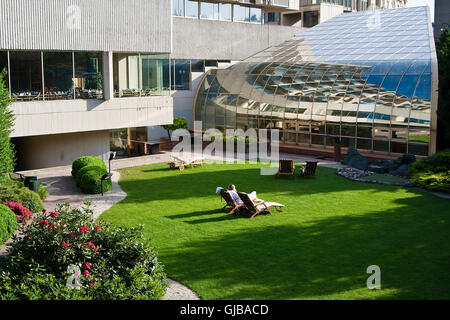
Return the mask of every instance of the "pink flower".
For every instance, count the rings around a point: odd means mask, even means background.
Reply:
[[[88,286],[91,288],[93,288],[95,286],[92,284]]]
[[[39,224],[42,226],[50,224],[49,223],[49,221],[47,220],[40,220]]]
[[[88,270],[85,270],[83,273],[84,276],[89,276],[89,274],[90,274]]]
[[[67,242],[63,241],[62,240],[61,245],[65,246],[63,247],[68,247],[69,245]]]
[[[80,227],[80,231],[83,232],[88,232],[89,231],[89,227],[86,225],[82,225],[84,226]]]
[[[71,238],[72,237],[74,236],[73,232],[69,232],[68,234]]]
[[[99,280],[97,278],[93,278],[93,281],[96,282]]]
[[[90,247],[94,248],[96,246],[91,242],[86,242],[85,246],[83,247],[86,248]]]
[[[92,268],[91,267],[91,264],[88,262],[85,263],[85,268],[88,269]]]
[[[95,225],[95,230],[100,231],[101,230],[101,226],[97,225],[96,227]]]
[[[53,210],[50,214],[50,216],[54,218],[58,217],[58,214],[54,211]]]
[[[54,225],[53,224],[49,224],[48,228],[51,229],[55,228],[54,227]]]
[[[93,252],[96,253],[98,253],[98,249],[96,248],[94,248]]]

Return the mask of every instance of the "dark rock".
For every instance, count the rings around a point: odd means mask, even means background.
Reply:
[[[409,166],[408,164],[402,164],[395,170],[391,172],[391,174],[404,177],[404,176],[408,176],[408,172]]]
[[[388,172],[396,170],[399,166],[400,165],[395,162],[397,161],[391,160],[384,160],[382,164],[382,165]]]
[[[387,171],[385,167],[378,165],[373,164],[369,165],[367,170],[377,173],[386,173]]]
[[[383,161],[381,160],[376,160],[371,164],[378,166],[382,166],[383,165]]]
[[[353,148],[349,148],[346,156],[344,160],[344,164],[360,170],[367,170],[369,163],[368,159],[363,156],[359,154],[359,152]]]
[[[416,156],[412,154],[403,154],[402,156],[397,159],[400,163],[400,164],[407,165],[408,165],[416,161]]]

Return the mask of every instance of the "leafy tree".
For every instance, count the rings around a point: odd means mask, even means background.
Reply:
[[[14,118],[13,114],[10,108],[8,108],[11,102],[9,91],[6,86],[6,83],[4,79],[6,75],[6,70],[3,70],[0,74],[0,184],[7,176],[7,174],[14,171],[14,150],[9,137],[12,131]]]
[[[185,117],[177,117],[173,119],[173,124],[167,125],[162,125],[163,128],[167,131],[169,139],[171,139],[171,134],[170,132],[175,130],[178,129],[188,129],[188,122]]]
[[[438,150],[443,150],[450,147],[450,28],[446,27],[442,32],[436,45],[439,71],[439,88],[438,111],[438,139],[437,144]]]

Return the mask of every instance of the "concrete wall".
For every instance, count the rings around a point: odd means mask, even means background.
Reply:
[[[0,49],[20,49],[29,50],[33,49],[52,50],[80,50],[137,52],[163,52],[167,53],[171,51],[171,11],[172,1],[166,0],[0,0]]]
[[[449,26],[450,26],[450,1],[446,0],[435,0],[435,18],[434,33],[435,39],[438,39],[440,33],[441,27],[442,29],[445,24]]]
[[[59,166],[70,165],[77,157],[85,155],[99,156],[103,161],[107,161],[109,154],[110,147],[109,142],[109,131],[95,131],[89,132],[65,134],[37,136],[11,139],[14,144],[15,144],[18,158],[16,170],[28,170]]]
[[[167,124],[173,122],[173,116],[172,97],[168,96],[153,96],[155,97],[129,98],[117,98],[106,101],[100,100],[75,100],[53,101],[31,102],[17,102],[12,104],[12,109],[15,115],[15,120],[14,131],[11,136],[16,137],[54,134],[122,128]]]
[[[267,25],[234,22],[201,20],[178,17],[173,17],[173,51],[171,57],[175,59],[210,59],[233,60],[242,60],[268,47],[279,44],[291,38],[296,34],[302,33],[303,29],[296,27],[273,25]]]

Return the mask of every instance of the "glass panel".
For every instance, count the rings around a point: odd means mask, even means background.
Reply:
[[[103,80],[101,71],[102,69],[102,57],[101,53],[76,52],[74,55],[75,67],[75,80],[74,78],[75,94],[77,99],[103,99]]]
[[[238,5],[234,5],[234,21],[245,22],[249,22],[250,20],[250,9],[251,8]]]
[[[323,135],[316,135],[312,134],[311,137],[311,144],[323,146],[325,145],[325,136]]]
[[[142,95],[146,96],[151,95],[168,95],[169,85],[169,62],[168,55],[141,55],[141,64],[142,86]]]
[[[262,10],[259,8],[253,8],[253,6],[250,10],[250,22],[255,23],[261,23],[262,15]]]
[[[44,52],[43,56],[44,74],[44,92],[46,100],[73,99],[74,98],[73,91],[73,67],[72,52]]]
[[[200,17],[203,19],[218,19],[218,12],[219,14],[218,8],[218,4],[214,3],[200,2]]]
[[[118,129],[110,130],[110,150],[115,152],[120,156],[126,156],[127,154],[127,130],[126,128],[124,129]]]
[[[198,1],[194,0],[186,0],[185,3],[185,16],[188,17],[194,18],[198,18]]]
[[[191,60],[191,71],[194,72],[205,72],[204,65],[204,60]]]
[[[10,52],[10,62],[11,92],[16,101],[24,101],[41,100],[43,99],[42,88],[41,52]]]
[[[221,3],[220,5],[219,3],[219,18],[220,20],[231,21],[232,19],[232,5],[230,4],[225,4]]]
[[[113,53],[113,65],[114,73],[113,71],[114,83],[114,91],[116,97],[127,97],[140,96],[140,76],[139,59],[139,55],[134,53],[133,54],[123,53]]]
[[[184,16],[184,0],[173,0],[173,15],[176,16]]]

